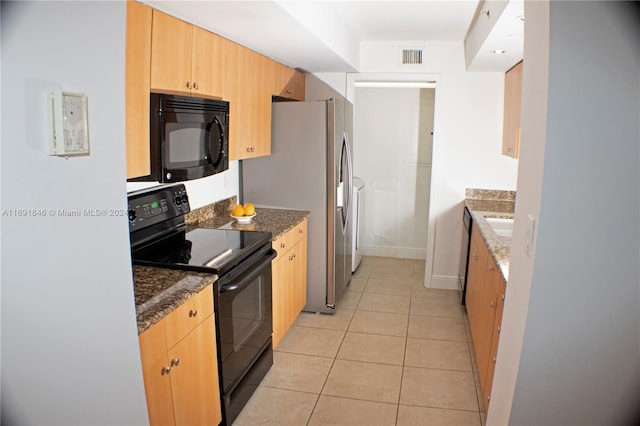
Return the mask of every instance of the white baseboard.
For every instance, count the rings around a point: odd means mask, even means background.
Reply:
[[[458,277],[438,275],[433,275],[430,282],[426,284],[426,288],[450,289],[451,290],[460,290],[458,279]]]
[[[379,246],[361,246],[362,255],[366,256],[387,257],[409,259],[426,259],[426,248],[393,247]]]

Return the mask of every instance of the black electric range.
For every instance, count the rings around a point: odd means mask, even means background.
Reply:
[[[223,411],[223,423],[230,425],[239,413],[273,363],[272,346],[272,277],[271,261],[276,255],[271,246],[271,233],[211,228],[187,227],[183,216],[190,211],[189,198],[183,184],[161,186],[128,194],[130,234],[133,264],[216,273],[218,277],[214,298],[217,350],[220,375],[220,389]]]

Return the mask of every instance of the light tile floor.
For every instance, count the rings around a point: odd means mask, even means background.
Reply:
[[[274,365],[236,420],[234,426],[274,425],[283,426],[306,425],[456,425],[481,426],[485,419],[466,312],[459,302],[459,291],[424,289],[424,261],[375,257],[365,257],[340,300],[335,315],[302,313],[274,352]]]

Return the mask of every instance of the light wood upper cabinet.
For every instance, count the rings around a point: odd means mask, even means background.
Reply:
[[[161,12],[153,10],[151,70],[151,90],[185,93],[191,93],[192,77],[192,63],[193,29],[192,25]]]
[[[274,63],[273,77],[275,79],[272,93],[277,96],[303,101],[305,97],[305,77],[303,73],[278,63]]]
[[[192,73],[192,79],[197,83],[198,87],[192,90],[192,94],[196,94],[223,98],[223,86],[224,82],[223,73],[223,64],[225,59],[223,47],[224,39],[217,35],[198,27],[194,26],[193,31]]]
[[[215,334],[215,320],[213,312],[213,295],[211,285],[179,307],[139,336],[140,347],[148,412],[151,425],[218,425],[222,420],[217,362],[217,352]]]
[[[187,94],[209,97],[222,97],[222,79],[221,70],[223,59],[221,46],[222,38],[203,29],[161,12],[153,10],[153,19],[151,59],[151,91]]]
[[[508,156],[515,158],[519,157],[521,122],[522,79],[522,74],[523,62],[521,61],[505,73],[504,106],[503,135],[502,154]]]
[[[272,340],[275,349],[298,316],[306,303],[307,261],[307,219],[303,221],[273,243],[273,247],[278,254],[272,265],[272,295],[273,329]]]
[[[304,74],[215,34],[159,11],[147,7],[134,1],[128,3],[127,32],[127,179],[148,175],[150,171],[149,126],[149,92],[173,93],[203,97],[220,98],[230,102],[229,160],[239,160],[271,154],[271,104],[273,95],[304,101],[305,81]]]
[[[230,160],[236,160],[257,157],[271,154],[271,94],[269,67],[271,60],[244,47],[237,45],[233,54],[235,61],[235,93],[230,99]]]
[[[150,88],[152,9],[136,1],[128,1],[127,6],[126,34],[125,79],[125,105],[126,117],[125,121],[126,131],[126,166],[127,178],[149,175],[150,170],[149,130]]]

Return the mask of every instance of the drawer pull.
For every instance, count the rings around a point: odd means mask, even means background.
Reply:
[[[168,375],[170,372],[171,368],[170,366],[166,366],[161,369],[161,375]]]
[[[196,317],[197,315],[197,310],[195,309],[191,310],[190,310],[188,315],[189,315],[190,319],[192,317]]]
[[[170,363],[172,367],[174,366],[178,366],[180,361],[180,359],[178,358],[174,358],[176,359],[172,359]]]

